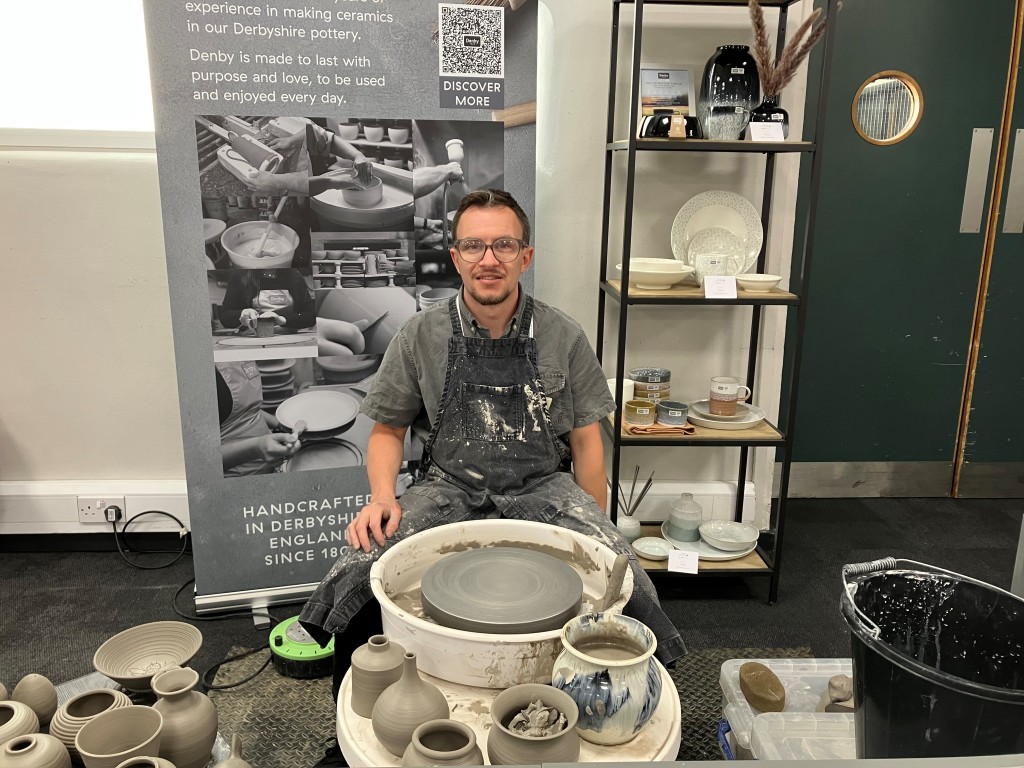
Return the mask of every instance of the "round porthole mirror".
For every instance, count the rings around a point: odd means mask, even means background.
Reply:
[[[852,106],[852,119],[856,130],[864,140],[877,145],[888,145],[900,142],[912,133],[920,121],[923,109],[923,97],[918,83],[908,74],[897,71],[884,71],[874,75],[862,84],[855,95]]]

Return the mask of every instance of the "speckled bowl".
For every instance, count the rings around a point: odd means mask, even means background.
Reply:
[[[630,369],[629,374],[630,378],[639,383],[666,383],[670,381],[671,377],[671,372],[669,369],[656,367],[640,367]]]
[[[649,400],[630,400],[625,403],[624,410],[624,419],[626,423],[639,426],[650,426],[654,424],[656,419],[656,404]]]
[[[688,407],[687,404],[674,400],[661,400],[656,403],[657,413],[657,423],[668,426],[681,426],[686,424],[687,420]]]

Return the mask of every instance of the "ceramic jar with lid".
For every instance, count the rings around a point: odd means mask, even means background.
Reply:
[[[679,499],[673,502],[667,527],[669,535],[680,541],[696,541],[700,540],[699,527],[703,520],[703,513],[700,504],[695,501],[692,493],[681,493]]]

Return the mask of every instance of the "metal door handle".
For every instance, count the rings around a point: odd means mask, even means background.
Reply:
[[[1015,133],[1013,154],[1010,163],[1010,173],[1006,191],[1006,202],[1003,217],[1003,233],[1011,234],[1024,232],[1024,129],[1017,129]]]
[[[985,194],[991,160],[991,154],[994,132],[993,128],[973,128],[969,162],[965,186],[960,229],[961,233],[980,233],[985,204]]]

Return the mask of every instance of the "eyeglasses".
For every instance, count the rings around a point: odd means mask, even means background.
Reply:
[[[513,238],[500,238],[489,244],[479,238],[467,238],[454,241],[454,246],[463,260],[469,263],[480,262],[489,247],[495,258],[500,262],[512,262],[518,257],[522,249],[528,245],[525,241]]]

